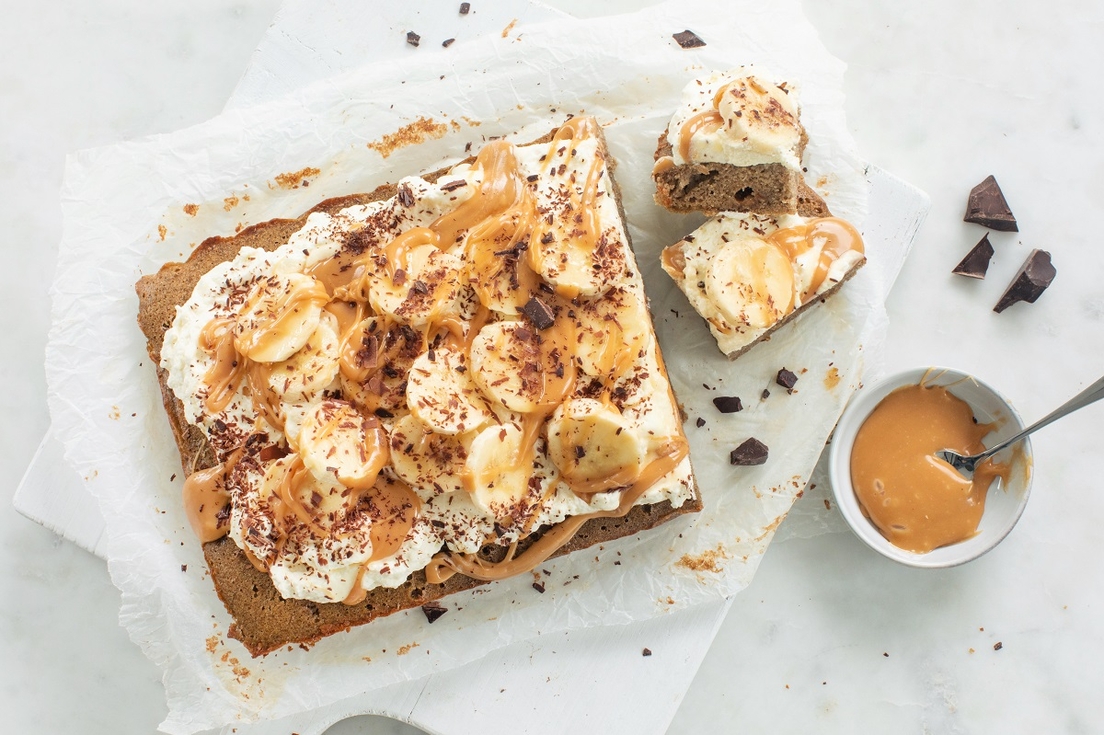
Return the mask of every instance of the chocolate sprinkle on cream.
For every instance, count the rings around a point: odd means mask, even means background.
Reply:
[[[733,396],[719,396],[713,399],[714,406],[722,413],[733,413],[741,411],[743,408],[740,398]]]
[[[982,238],[969,252],[953,270],[952,273],[976,279],[983,279],[987,272],[994,250],[988,239],[987,233]]]
[[[706,44],[702,39],[693,32],[689,30],[686,30],[673,34],[674,40],[684,49],[696,48],[705,46]]]
[[[767,460],[768,456],[768,447],[757,439],[753,438],[749,438],[730,453],[730,464],[740,466],[755,466],[764,464]]]
[[[1017,223],[994,176],[990,175],[982,182],[973,188],[970,193],[964,221],[979,224],[994,230],[1003,231],[1018,231]]]

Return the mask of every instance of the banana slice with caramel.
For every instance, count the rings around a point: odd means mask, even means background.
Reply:
[[[775,84],[753,75],[748,75],[736,79],[723,87],[717,97],[717,108],[724,122],[724,127],[729,136],[743,140],[753,149],[766,152],[793,148],[798,145],[800,138],[797,107],[789,94]]]
[[[629,485],[638,477],[646,461],[647,443],[614,406],[592,399],[573,399],[566,402],[555,411],[548,425],[548,454],[563,478],[579,494],[587,495]]]
[[[323,312],[317,327],[302,348],[284,361],[273,364],[268,372],[268,383],[270,388],[284,403],[304,403],[312,400],[333,383],[338,374],[341,344],[337,329],[337,319],[331,314]]]
[[[299,453],[304,465],[314,476],[323,480],[335,481],[348,488],[358,490],[369,488],[374,484],[379,473],[389,460],[389,442],[387,434],[376,417],[362,415],[350,402],[328,399],[318,403],[303,417],[298,436]]]
[[[240,353],[255,362],[270,363],[286,360],[304,347],[319,325],[322,308],[330,299],[324,286],[315,278],[299,273],[272,274],[259,281],[253,288],[236,320],[235,345]]]
[[[472,379],[464,353],[447,349],[430,350],[417,357],[408,374],[406,400],[411,413],[429,429],[439,434],[454,435],[474,430],[491,420],[493,415]]]
[[[714,255],[705,280],[705,289],[710,300],[730,323],[755,328],[763,328],[771,326],[793,310],[795,298],[795,280],[792,262],[776,244],[752,235],[740,235],[728,242]]]

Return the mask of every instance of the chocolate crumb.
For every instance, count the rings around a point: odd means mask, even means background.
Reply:
[[[420,36],[413,31],[409,31],[406,35],[406,42],[414,47],[418,47],[420,42]]]
[[[467,15],[470,10],[470,2],[461,2],[459,9],[459,13],[462,15]]]
[[[652,656],[652,651],[648,648],[646,647],[642,649],[642,656],[647,657]]]
[[[537,592],[543,594],[546,590],[545,585],[539,582],[535,582],[531,585]]]
[[[1003,648],[1003,644],[1000,640],[994,644],[993,649],[994,651],[998,651],[1002,649]]]
[[[187,564],[182,564],[180,568],[182,573],[183,572],[186,573],[187,571]]]
[[[465,185],[466,181],[462,179],[451,181],[441,185],[441,191],[450,192]],[[470,151],[470,142],[465,150],[466,151]]]
[[[696,419],[696,425],[699,429],[700,428],[706,425],[706,421],[704,418],[700,417]]]
[[[1030,254],[999,300],[993,310],[998,313],[1002,312],[1014,303],[1021,302],[1034,303],[1051,283],[1056,275],[1056,271],[1052,264],[1049,252],[1035,249]]]
[[[730,453],[730,464],[740,466],[755,466],[764,464],[767,460],[768,456],[768,447],[757,439],[753,438],[749,438]]]
[[[778,371],[776,378],[776,383],[781,386],[787,389],[788,393],[792,393],[795,385],[798,380],[798,376],[784,367]]]
[[[718,396],[713,399],[713,403],[721,413],[733,413],[741,411],[743,408],[740,398],[733,396]]]
[[[520,310],[529,319],[538,330],[544,330],[550,328],[555,323],[555,316],[550,306],[534,295]]]
[[[761,394],[761,400],[765,400],[770,397],[770,393],[769,389],[763,389],[762,393]]]
[[[585,448],[581,445],[576,445],[575,450],[575,455],[577,459],[582,459],[586,454]]]
[[[419,279],[414,281],[412,285],[412,290],[417,293],[423,295],[428,293],[429,291],[428,285],[423,281]]]
[[[176,473],[173,473],[170,477],[170,482],[174,482],[177,476]]]
[[[988,239],[987,233],[982,238],[967,254],[953,270],[952,273],[976,279],[984,279],[994,250]]]
[[[433,623],[448,612],[448,608],[437,602],[431,602],[420,606],[429,624]]]
[[[1017,223],[994,176],[990,175],[982,182],[973,188],[970,193],[964,221],[979,224],[994,230],[1003,231],[1018,231]]]
[[[446,48],[450,46],[451,44],[455,42],[455,38],[448,38],[442,42],[442,47]]]
[[[673,34],[674,40],[684,49],[696,48],[705,46],[706,44],[702,39],[693,32],[689,30],[686,30]]]
[[[405,208],[413,207],[415,199],[410,187],[405,184],[401,184],[398,188],[396,197],[398,202]]]

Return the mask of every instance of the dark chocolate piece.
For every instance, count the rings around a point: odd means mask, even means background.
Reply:
[[[967,209],[964,221],[979,224],[998,231],[1018,231],[1017,223],[994,176],[990,175],[982,182],[973,188],[969,196]]]
[[[532,585],[533,589],[542,594],[546,591],[545,585],[539,582],[533,582]]]
[[[470,2],[461,2],[459,9],[459,13],[462,15],[467,15],[470,10]]]
[[[1052,264],[1049,252],[1035,248],[1030,254],[994,308],[995,312],[1000,313],[1013,304],[1021,301],[1033,304],[1051,283],[1056,275],[1056,271]]]
[[[642,656],[647,657],[652,656],[652,651],[648,648],[646,647],[642,649]]]
[[[784,367],[778,371],[776,378],[776,383],[781,386],[787,389],[788,393],[792,393],[795,385],[798,380],[798,376]]]
[[[719,396],[713,399],[714,406],[722,413],[732,413],[741,411],[743,408],[740,398],[733,396]]]
[[[466,181],[462,179],[457,180],[445,183],[440,186],[441,190],[446,192],[450,192],[455,189],[459,188],[465,185]],[[464,150],[468,151],[469,147]]]
[[[730,462],[732,465],[745,466],[755,466],[764,464],[767,460],[768,456],[768,447],[757,439],[753,438],[749,438],[730,453]]]
[[[987,233],[982,238],[969,252],[953,270],[952,273],[972,278],[981,279],[985,277],[994,250],[988,239]]]
[[[525,316],[529,319],[538,330],[543,330],[547,329],[553,325],[555,320],[555,316],[550,306],[540,299],[534,296],[520,309]]]
[[[696,426],[699,428],[703,427],[706,423],[706,419],[699,417],[696,421]]]
[[[413,31],[409,31],[406,35],[406,40],[408,44],[418,48],[420,41],[420,36]]]
[[[455,38],[447,38],[449,39],[445,39],[442,43],[442,47],[446,48],[450,46],[451,44],[455,42]]]
[[[448,612],[448,608],[437,602],[431,602],[420,606],[427,619],[428,623],[432,624],[446,613]]]
[[[693,32],[689,30],[685,30],[681,32],[673,34],[673,37],[680,46],[684,49],[696,48],[705,46],[706,44],[702,39]]]

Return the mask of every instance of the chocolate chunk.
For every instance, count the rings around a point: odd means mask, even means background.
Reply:
[[[713,399],[714,406],[722,413],[732,413],[741,411],[743,408],[740,398],[733,396],[719,396]]]
[[[753,438],[749,438],[730,453],[730,462],[732,465],[745,466],[751,466],[762,465],[767,461],[768,455],[768,447],[757,439]]]
[[[703,47],[707,44],[698,36],[693,32],[689,30],[685,30],[681,32],[673,34],[673,37],[680,46],[684,49]]]
[[[542,594],[547,590],[544,584],[535,581],[532,585],[533,589]]]
[[[776,383],[781,386],[787,389],[788,392],[792,393],[795,385],[798,380],[798,376],[784,367],[778,371],[776,378]]]
[[[998,231],[1018,231],[1017,223],[994,176],[990,175],[982,182],[973,188],[969,196],[967,209],[964,221],[979,224]]]
[[[985,276],[994,250],[988,239],[987,233],[969,252],[953,270],[952,273],[982,280]]]
[[[410,188],[405,184],[403,184],[398,187],[397,196],[397,200],[405,209],[413,206],[415,202],[414,195]]]
[[[706,420],[703,418],[699,417],[696,421],[696,425],[699,429],[705,425],[706,425]]]
[[[1022,301],[1033,304],[1043,292],[1051,283],[1057,273],[1052,264],[1049,252],[1035,249],[1030,254],[994,308],[995,312],[1000,313],[1013,304]]]
[[[408,44],[418,48],[420,41],[420,36],[412,31],[409,31],[406,35],[406,40]]]
[[[446,48],[450,46],[451,44],[455,42],[455,38],[448,38],[442,42],[442,47]]]
[[[642,656],[647,657],[652,656],[652,651],[648,648],[646,647],[642,649]]]
[[[446,613],[448,612],[448,608],[437,602],[431,602],[420,606],[427,619],[428,623],[432,624]]]
[[[470,2],[461,2],[459,9],[459,13],[462,15],[467,15],[470,10]]]
[[[555,316],[550,306],[539,298],[534,296],[520,309],[525,316],[529,319],[538,330],[544,330],[549,328],[555,323]]]

